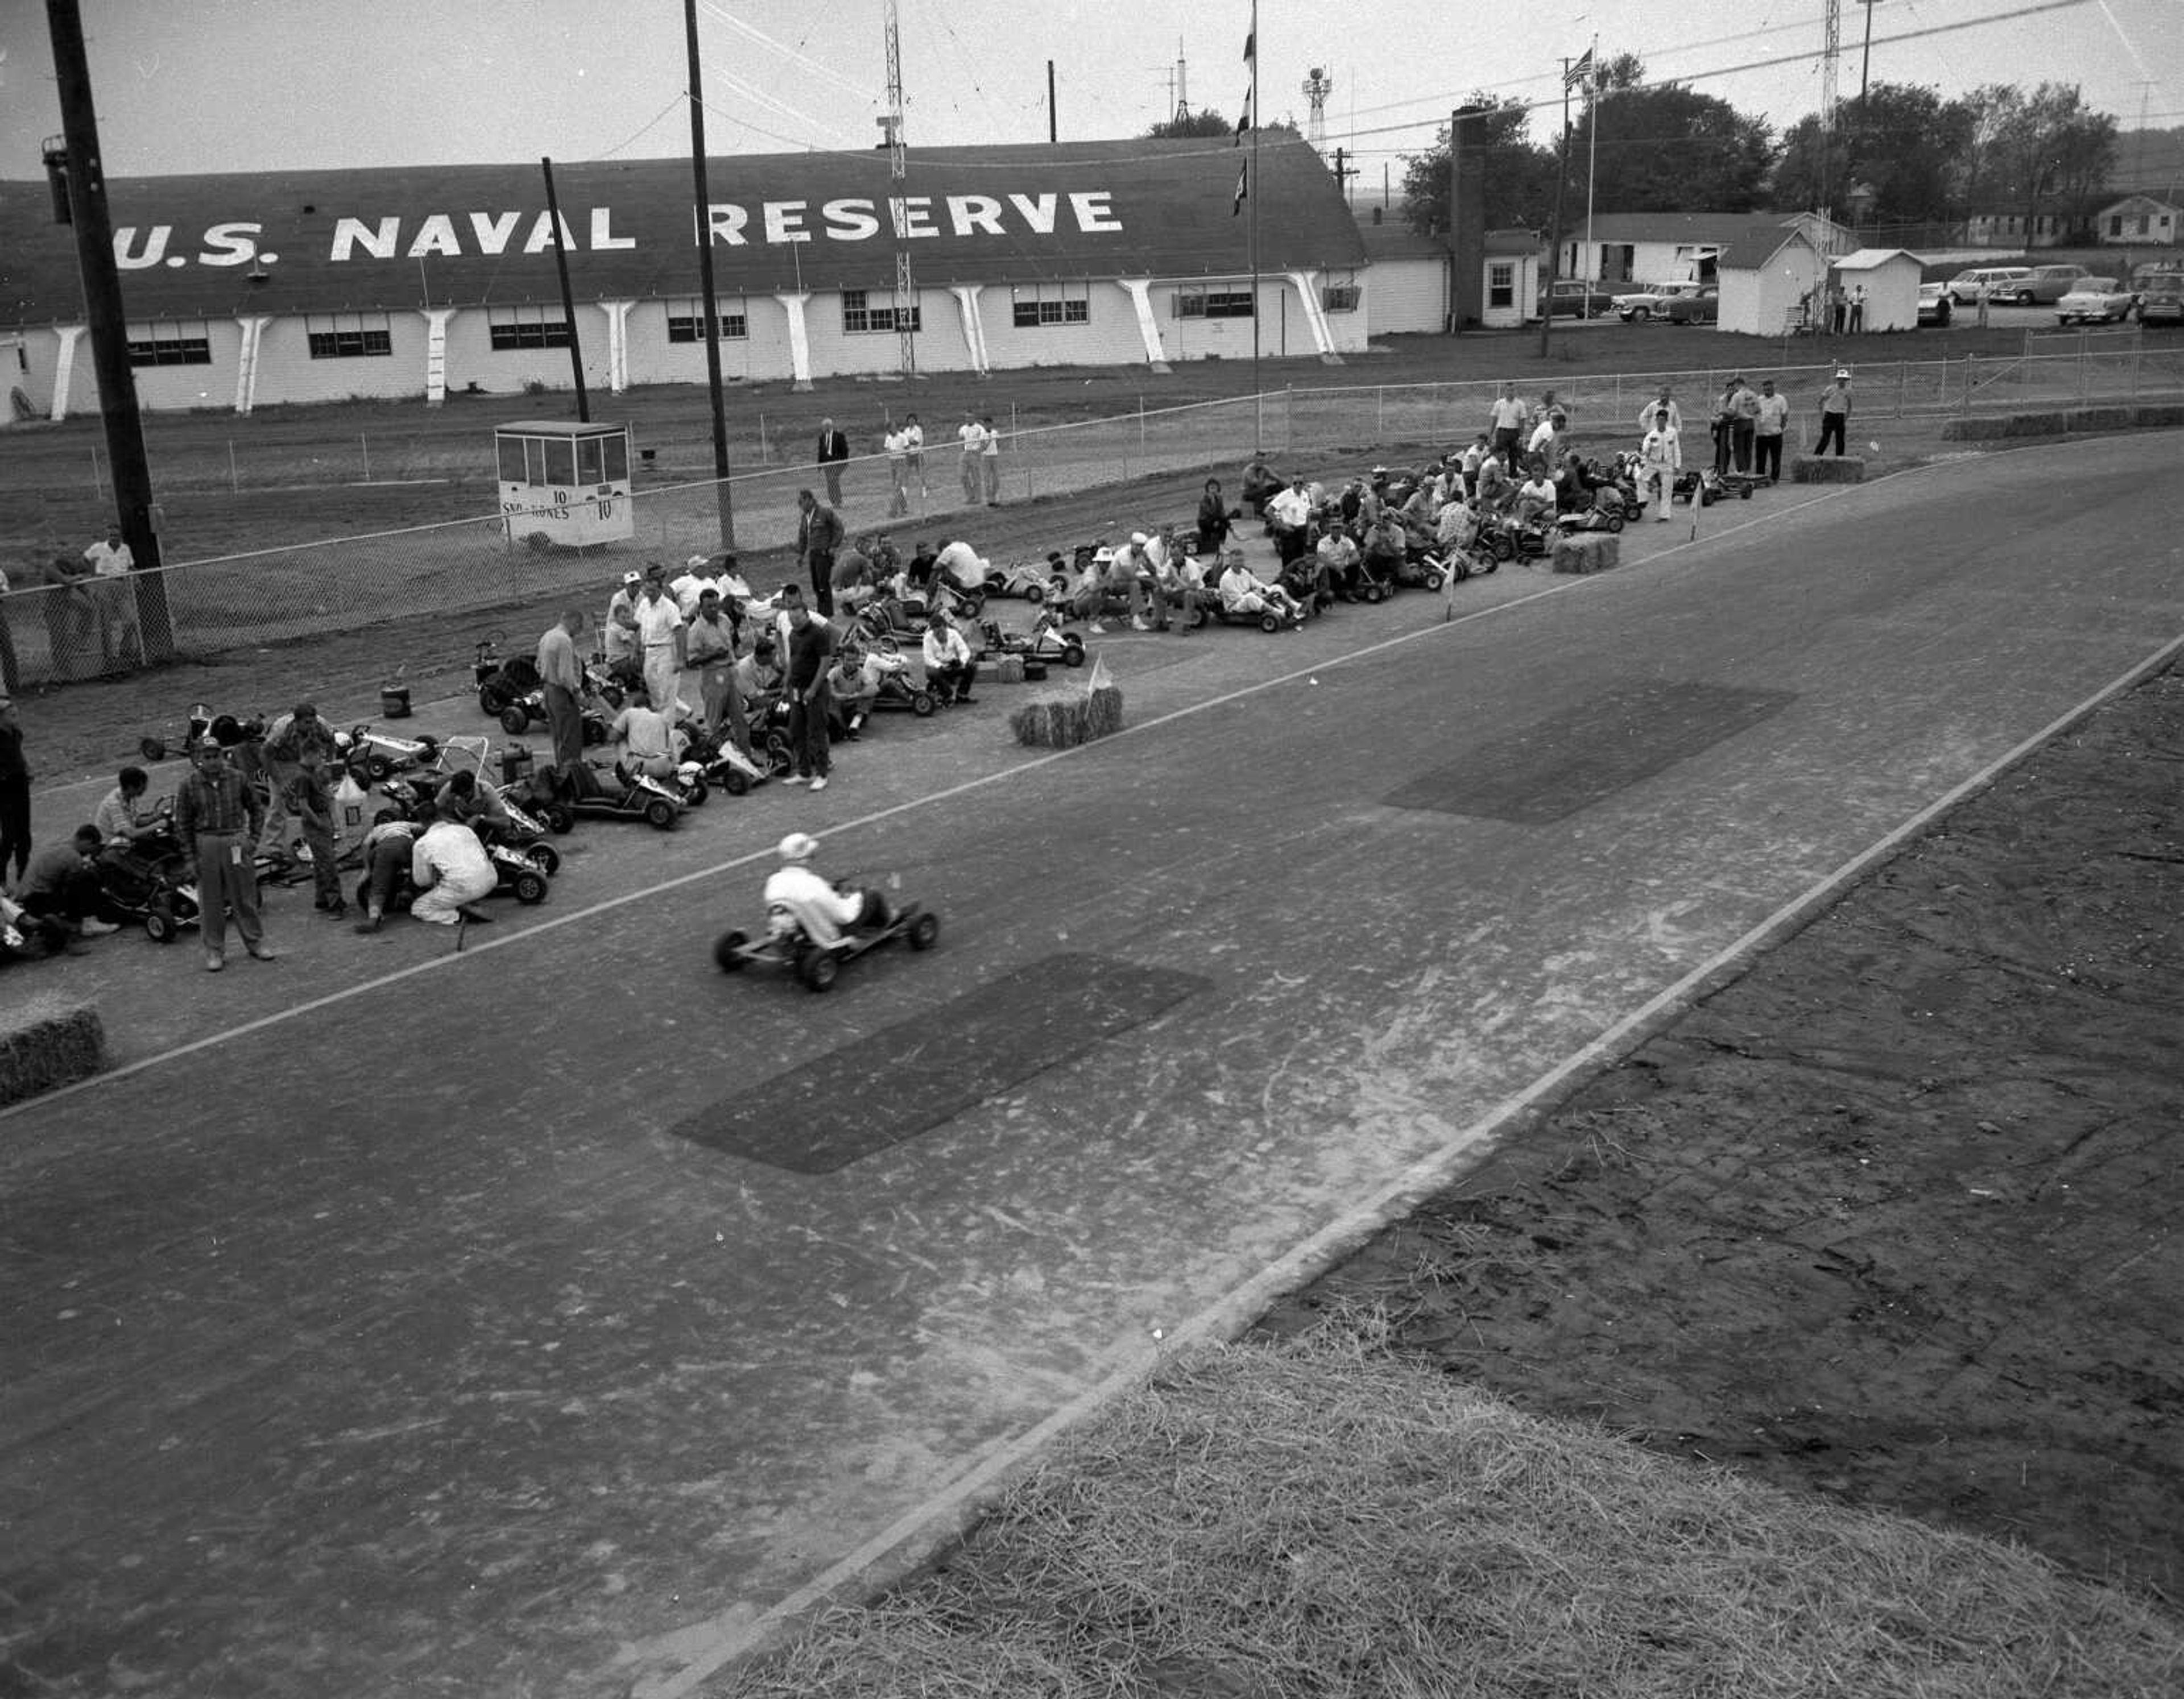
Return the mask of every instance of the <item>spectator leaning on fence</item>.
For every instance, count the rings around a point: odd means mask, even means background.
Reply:
[[[142,665],[144,656],[136,608],[136,587],[129,577],[134,567],[133,554],[117,525],[84,551],[83,558],[92,567],[103,663],[109,670],[121,665]]]

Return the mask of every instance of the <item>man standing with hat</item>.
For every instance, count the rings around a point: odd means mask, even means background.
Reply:
[[[252,847],[262,828],[265,805],[214,740],[201,738],[192,755],[193,770],[177,788],[175,809],[176,833],[198,889],[207,972],[224,969],[226,919],[230,909],[250,956],[271,961],[276,954],[265,944],[258,905],[259,894]]]
[[[1833,440],[1836,457],[1846,454],[1847,423],[1852,409],[1851,373],[1847,368],[1838,368],[1830,386],[1824,391],[1819,401],[1820,432],[1814,455],[1826,454],[1829,441]]]

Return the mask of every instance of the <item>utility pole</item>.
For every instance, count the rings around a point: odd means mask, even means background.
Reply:
[[[1861,107],[1861,118],[1869,86],[1873,15],[1873,8],[1881,0],[1858,0],[1865,10],[1859,97]]]
[[[1544,359],[1550,353],[1554,303],[1552,286],[1557,276],[1566,185],[1568,173],[1569,119],[1569,91],[1573,82],[1572,61],[1566,56],[1563,61],[1563,117],[1557,151],[1557,175],[1541,310],[1539,354]]]
[[[588,391],[583,371],[581,343],[572,297],[563,224],[558,202],[550,157],[542,157],[541,162],[549,217],[552,224],[558,281],[561,301],[569,327],[571,369],[579,422],[590,423]]]
[[[888,136],[891,196],[890,215],[896,242],[894,319],[898,337],[899,367],[905,381],[916,376],[916,330],[919,315],[906,231],[906,166],[904,97],[900,64],[898,0],[887,0],[884,15],[888,114],[879,120]]]
[[[1058,119],[1056,97],[1055,62],[1050,58],[1046,63],[1047,101],[1049,124],[1049,139],[1050,146],[1058,142]]]
[[[65,173],[69,221],[75,231],[118,520],[133,560],[143,660],[148,663],[173,659],[174,632],[160,559],[149,465],[127,343],[127,321],[114,248],[112,225],[78,0],[47,0],[48,19],[64,129],[61,148],[46,148],[47,168]]]
[[[687,55],[696,237],[699,251],[705,346],[710,406],[719,527],[722,549],[733,552],[736,548],[725,411],[718,343],[718,327],[700,75],[699,38],[695,0],[685,0]]]
[[[1350,198],[1346,185],[1348,178],[1361,175],[1361,169],[1346,164],[1346,149],[1339,144],[1334,152],[1333,174],[1336,180],[1339,192],[1343,195],[1346,205]]]

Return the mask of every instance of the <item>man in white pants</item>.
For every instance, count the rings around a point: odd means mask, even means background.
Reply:
[[[467,825],[438,820],[417,837],[411,855],[411,877],[418,891],[411,909],[415,918],[431,924],[454,925],[461,917],[482,923],[490,917],[470,906],[492,894],[498,884],[495,872],[477,836]]]
[[[769,909],[779,907],[792,914],[811,939],[822,945],[833,944],[848,927],[885,926],[890,918],[885,900],[875,890],[841,890],[807,865],[818,849],[816,839],[805,833],[791,833],[781,840],[777,851],[782,864],[767,879],[762,896]]]
[[[1669,518],[1675,481],[1681,465],[1679,437],[1669,423],[1666,409],[1657,408],[1652,415],[1652,426],[1641,442],[1639,494],[1642,504],[1649,486],[1658,489],[1658,504],[1655,515],[1657,522],[1666,522]]]

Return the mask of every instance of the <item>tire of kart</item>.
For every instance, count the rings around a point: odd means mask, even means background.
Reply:
[[[660,831],[671,830],[676,824],[677,811],[674,804],[663,798],[654,798],[647,802],[643,811],[643,817],[648,824]]]
[[[833,952],[806,945],[800,950],[795,965],[796,976],[807,989],[816,993],[824,993],[831,988],[838,976],[840,964]]]
[[[1740,499],[1749,500],[1752,493],[1752,487],[1748,485],[1740,487],[1739,494]]]
[[[543,817],[549,831],[558,835],[565,835],[574,828],[575,816],[572,811],[564,804],[553,803],[546,805],[543,811]]]
[[[503,730],[512,734],[521,734],[528,731],[530,721],[530,716],[525,706],[519,702],[506,705],[499,711],[499,721]]]
[[[1362,593],[1363,600],[1369,605],[1376,605],[1386,599],[1388,593],[1384,586],[1376,582],[1368,582]]]
[[[1045,588],[1034,581],[1026,585],[1023,593],[1026,601],[1034,605],[1042,604],[1045,600],[1046,593]]]
[[[1453,584],[1460,584],[1467,581],[1471,575],[1469,565],[1461,555],[1451,556],[1448,569],[1451,581]]]
[[[1074,636],[1064,638],[1061,659],[1065,666],[1072,668],[1081,667],[1086,660],[1085,646],[1082,639]],[[1194,628],[1205,624],[1206,619],[1204,609],[1193,610],[1195,616],[1190,623]]]
[[[1421,587],[1429,593],[1440,592],[1446,582],[1446,576],[1440,571],[1429,571],[1424,576]]]
[[[1610,515],[1607,524],[1610,533],[1620,533],[1624,529],[1625,521],[1620,514]]]
[[[495,680],[488,680],[479,687],[477,694],[481,712],[488,717],[498,718],[509,705],[510,699],[504,687]]]
[[[714,961],[721,972],[733,973],[741,972],[748,964],[741,952],[748,944],[748,935],[739,930],[730,930],[718,938],[714,947]]]
[[[1069,593],[1068,581],[1061,577],[1057,577],[1048,579],[1046,586],[1046,593],[1058,601],[1066,599]]]
[[[928,911],[921,913],[912,923],[906,934],[908,943],[914,950],[922,951],[931,949],[938,939],[939,923],[937,916]]]
[[[138,746],[140,753],[147,760],[155,762],[165,760],[168,747],[161,738],[147,737],[141,739]]]
[[[584,716],[580,721],[580,742],[582,746],[593,747],[603,744],[608,740],[609,727],[596,716]]]
[[[561,862],[560,852],[549,844],[539,842],[526,847],[524,853],[538,868],[540,872],[549,878],[558,874]]]
[[[684,792],[682,798],[684,806],[690,808],[701,807],[710,797],[710,787],[703,778],[693,781]]]
[[[720,782],[723,791],[731,797],[740,797],[748,794],[751,787],[750,777],[738,769],[731,767],[722,775]]]
[[[1271,634],[1280,632],[1284,622],[1281,616],[1270,610],[1261,612],[1257,617],[1259,626],[1262,632]]]
[[[917,689],[911,693],[909,700],[911,710],[915,717],[922,718],[930,717],[937,710],[938,701],[929,690]]]
[[[142,922],[143,929],[148,938],[154,943],[164,944],[175,942],[179,930],[179,924],[170,905],[163,900],[154,903],[147,912]]]
[[[518,903],[526,905],[534,905],[545,900],[549,888],[547,879],[542,872],[528,870],[517,874],[512,883],[512,893]]]
[[[1194,630],[1201,628],[1208,623],[1211,616],[1206,607],[1201,604],[1194,604],[1189,612],[1186,622],[1189,628]],[[1074,660],[1066,652],[1064,658],[1066,665],[1075,666],[1082,664],[1083,646],[1080,639],[1077,643]]]
[[[388,758],[381,754],[370,753],[364,758],[363,766],[366,777],[374,783],[382,783],[393,773],[393,765]]]
[[[794,753],[786,733],[777,730],[767,733],[765,746],[768,763],[772,771],[780,772],[793,770],[794,764]]]

